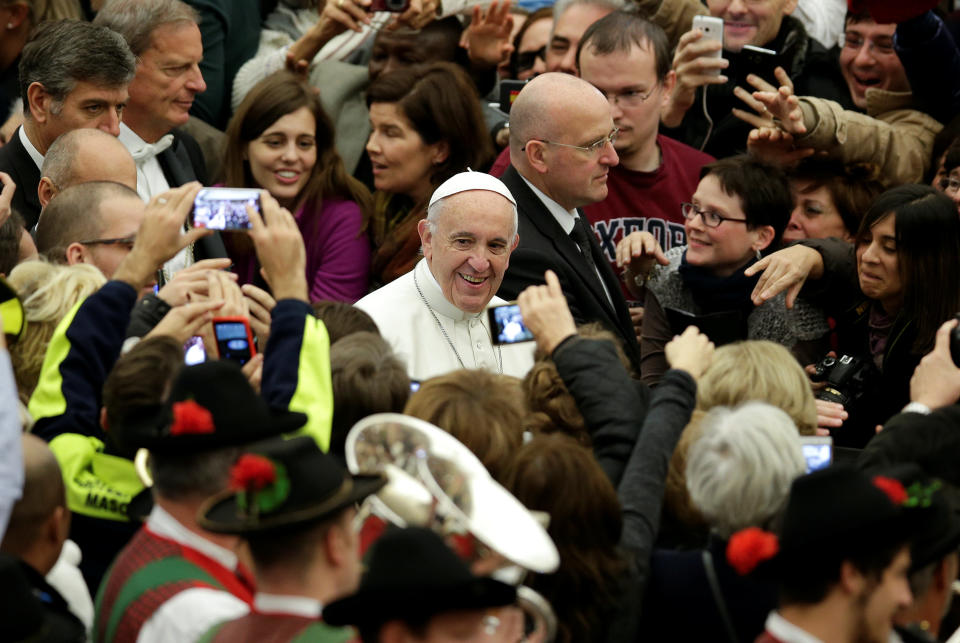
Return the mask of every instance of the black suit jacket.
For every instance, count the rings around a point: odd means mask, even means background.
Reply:
[[[594,235],[588,235],[595,264],[613,300],[612,306],[595,273],[587,263],[576,244],[564,231],[552,214],[511,165],[501,178],[517,201],[519,245],[511,255],[508,269],[498,293],[503,299],[512,300],[529,285],[544,284],[544,272],[550,268],[556,273],[576,323],[598,322],[621,338],[624,349],[636,372],[640,372],[640,351],[631,319],[617,279],[604,256]]]
[[[20,132],[19,127],[8,143],[0,147],[0,170],[10,175],[17,187],[12,200],[12,208],[24,218],[28,230],[32,229],[37,222],[41,208],[37,191],[41,176],[40,171],[20,140]]]
[[[185,132],[175,130],[171,132],[174,137],[174,143],[156,157],[168,183],[171,188],[178,187],[192,181],[198,181],[204,185],[208,185],[208,178],[201,148],[193,138]],[[212,235],[199,239],[194,246],[194,259],[220,258],[228,256],[220,234],[216,232]]]

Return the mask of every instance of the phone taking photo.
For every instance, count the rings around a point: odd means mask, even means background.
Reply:
[[[249,217],[246,209],[248,205],[261,214],[260,190],[249,188],[224,188],[208,187],[200,190],[195,198],[191,214],[191,220],[193,227],[217,230],[247,230],[251,228]]]
[[[534,336],[524,324],[518,304],[512,303],[492,307],[487,309],[491,331],[493,344],[509,344],[535,340]]]
[[[833,442],[831,437],[827,436],[801,436],[800,439],[804,458],[806,462],[806,471],[807,473],[828,467],[833,463]]]
[[[699,15],[693,17],[692,28],[700,30],[703,34],[701,42],[713,40],[723,44],[724,23],[723,19],[711,16]],[[706,58],[722,59],[722,48],[714,52],[705,55]],[[718,76],[722,74],[720,68],[704,72],[705,75]]]
[[[190,366],[202,363],[206,361],[207,357],[203,340],[201,336],[195,335],[186,341],[184,345],[184,361],[185,365]]]
[[[242,366],[253,357],[256,353],[253,337],[248,321],[245,317],[219,317],[212,320],[220,359],[226,359],[235,361]]]

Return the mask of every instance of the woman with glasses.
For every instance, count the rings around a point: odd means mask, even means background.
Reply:
[[[699,184],[689,203],[681,204],[687,243],[664,254],[649,232],[633,232],[617,245],[617,264],[626,268],[625,281],[632,294],[644,303],[641,343],[641,379],[654,386],[668,368],[663,347],[688,325],[698,326],[717,346],[741,339],[766,339],[785,345],[804,359],[803,364],[812,363],[827,351],[823,340],[830,329],[820,311],[801,303],[788,313],[781,298],[755,308],[751,296],[758,277],[747,277],[743,271],[767,253],[779,248],[794,204],[785,173],[744,154],[704,166]]]
[[[426,216],[426,207],[435,188],[455,174],[467,170],[485,171],[493,157],[493,148],[483,118],[476,88],[464,72],[453,63],[434,63],[429,65],[405,68],[379,75],[367,90],[371,132],[366,147],[372,166],[375,191],[375,208],[370,232],[374,247],[372,274],[374,284],[385,284],[410,271],[419,259],[421,243],[417,223]]]
[[[334,130],[313,89],[303,83],[293,73],[282,71],[265,78],[250,91],[233,116],[226,131],[225,184],[229,187],[264,188],[295,216],[306,246],[307,256],[307,278],[311,300],[355,301],[368,292],[370,246],[364,231],[365,221],[372,207],[372,199],[366,187],[348,175],[334,145]],[[232,234],[227,243],[241,284],[259,282],[259,267],[248,235]]]

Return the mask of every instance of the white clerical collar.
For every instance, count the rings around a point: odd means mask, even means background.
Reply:
[[[823,643],[822,640],[812,635],[785,619],[776,611],[771,611],[765,623],[765,628],[774,638],[783,643]]]
[[[318,620],[321,616],[323,605],[318,601],[309,597],[289,595],[278,595],[259,592],[254,595],[253,611],[263,614],[283,614],[299,616]]]
[[[28,154],[34,162],[39,170],[41,169],[44,159],[44,155],[40,154],[28,137],[23,126],[21,125],[18,130],[18,134],[21,142]]]
[[[540,190],[524,177],[521,174],[521,178],[541,201],[550,212],[568,236],[575,226],[575,220],[578,216],[575,210],[568,210],[555,201]]]
[[[477,318],[485,313],[471,313],[463,311],[447,300],[443,293],[439,283],[430,270],[427,260],[424,258],[419,261],[414,269],[416,283],[420,288],[430,308],[439,314],[457,321],[462,321]]]
[[[155,534],[196,550],[221,564],[224,567],[232,571],[237,569],[238,559],[235,553],[208,540],[186,528],[175,518],[158,505],[154,504],[146,524],[147,529]]]

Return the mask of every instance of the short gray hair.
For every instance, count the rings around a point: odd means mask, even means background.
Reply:
[[[133,54],[138,57],[151,47],[153,32],[162,25],[180,22],[199,23],[200,17],[195,9],[179,0],[109,0],[96,16],[94,23],[108,28],[120,34],[126,41]]]
[[[805,472],[805,462],[796,426],[784,411],[763,402],[748,402],[732,409],[725,407],[715,407],[702,419],[702,436],[690,447],[686,469],[686,481],[692,502],[721,537],[728,538],[736,531],[752,526],[765,526],[784,508],[793,480]]]
[[[136,60],[122,37],[106,28],[77,20],[61,20],[41,24],[34,32],[29,42],[24,46],[19,65],[19,88],[26,118],[30,118],[28,87],[35,82],[41,84],[54,101],[53,112],[57,114],[63,102],[79,82],[87,82],[97,86],[113,89],[128,86],[136,72]]]
[[[429,206],[427,210],[427,216],[426,218],[431,234],[436,234],[439,219],[445,209],[445,204],[448,199],[462,193],[461,191],[438,200]],[[517,233],[518,229],[518,211],[516,205],[511,203],[513,215],[513,221],[512,232],[510,235],[510,242]]]
[[[612,11],[616,11],[626,9],[631,4],[624,0],[557,0],[553,6],[553,25],[551,34],[562,14],[574,5],[582,4],[608,8]]]
[[[182,501],[200,497],[210,497],[226,489],[229,483],[230,470],[243,450],[239,447],[227,447],[225,448],[173,455],[167,454],[151,454],[150,467],[156,493],[165,498],[174,501]]]

